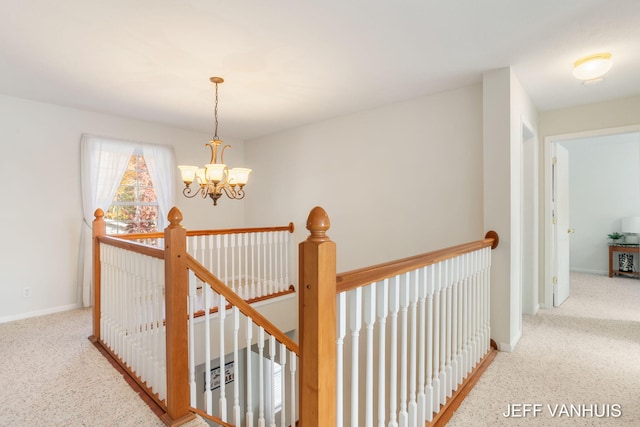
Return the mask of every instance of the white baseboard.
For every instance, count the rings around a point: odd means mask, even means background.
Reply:
[[[512,339],[510,343],[506,344],[507,343],[498,343],[498,350],[501,351],[508,352],[512,352],[515,348],[521,337],[522,331],[523,330],[519,330],[516,336]]]
[[[28,312],[15,315],[0,317],[0,324],[18,320],[41,316],[76,309],[81,307],[77,304],[73,304],[69,305],[49,308],[46,309]]]
[[[536,304],[534,307],[534,311],[533,315],[537,314],[537,313],[541,307],[540,304]]]
[[[608,271],[602,270],[597,270],[578,268],[573,268],[569,271],[575,272],[591,274],[602,275],[608,275]]]

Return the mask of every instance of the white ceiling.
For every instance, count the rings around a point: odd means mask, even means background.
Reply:
[[[540,111],[640,94],[640,0],[176,0],[0,0],[0,93],[67,106],[164,123],[211,133],[213,129],[213,85],[208,81],[210,76],[222,76],[226,82],[220,86],[220,137],[250,138],[481,81],[486,70],[511,66]],[[585,87],[571,75],[572,64],[578,57],[610,50],[615,64],[603,83]]]

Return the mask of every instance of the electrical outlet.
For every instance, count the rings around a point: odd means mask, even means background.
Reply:
[[[32,294],[32,290],[31,287],[24,287],[23,290],[23,297],[26,298],[30,298]]]

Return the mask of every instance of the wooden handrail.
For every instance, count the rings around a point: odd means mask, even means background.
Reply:
[[[288,231],[293,234],[295,228],[293,223],[291,222],[286,226],[263,227],[243,228],[237,228],[213,230],[189,230],[186,232],[188,236],[213,235],[236,234],[263,232]],[[159,232],[154,232],[152,233],[142,233],[120,234],[110,234],[109,236],[127,240],[144,239],[163,238],[165,233]]]
[[[165,259],[164,250],[156,247],[139,243],[133,242],[111,235],[101,236],[97,237],[98,242],[130,251],[160,259]]]
[[[496,248],[498,240],[497,233],[490,231],[485,239],[458,245],[422,254],[354,270],[338,274],[336,277],[336,294],[340,293],[376,282],[430,265],[486,247]]]
[[[235,427],[234,425],[223,421],[218,417],[211,415],[207,414],[206,412],[202,410],[197,408],[191,407],[190,410],[194,413],[219,425],[219,426],[226,427]]]
[[[249,299],[245,300],[249,305],[255,304],[259,302],[267,301],[271,299],[277,298],[296,293],[295,288],[292,284],[287,290],[278,292],[271,294]],[[202,309],[194,312],[194,318],[203,317],[206,313],[204,309]],[[213,307],[209,309],[210,314],[214,314],[219,311],[219,307]],[[234,307],[232,304],[228,304],[225,306],[225,310],[229,310]]]
[[[186,264],[200,280],[208,284],[217,293],[225,297],[226,300],[236,307],[246,316],[250,318],[259,326],[281,343],[285,345],[289,350],[295,352],[299,357],[300,353],[299,346],[260,313],[252,307],[243,299],[235,293],[226,285],[210,272],[192,256],[188,254]]]

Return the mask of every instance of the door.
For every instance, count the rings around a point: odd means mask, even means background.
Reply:
[[[570,236],[574,230],[570,228],[569,217],[569,155],[567,149],[556,143],[555,146],[555,155],[552,167],[553,191],[552,199],[553,205],[553,218],[554,228],[553,232],[554,238],[554,263],[555,265],[553,279],[554,284],[553,288],[553,304],[556,308],[569,297],[570,289],[569,260],[570,262]]]

